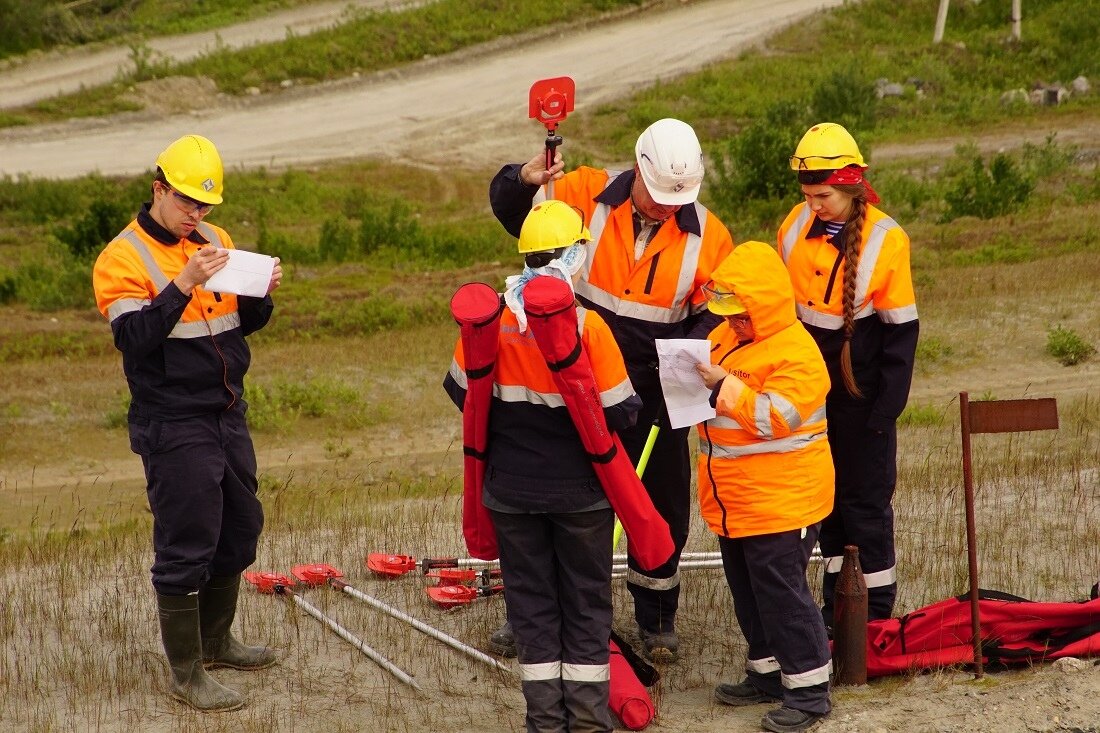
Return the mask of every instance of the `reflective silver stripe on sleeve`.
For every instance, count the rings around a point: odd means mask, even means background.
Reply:
[[[770,400],[772,406],[780,415],[784,420],[789,429],[793,431],[802,425],[802,420],[798,410],[792,403],[780,394],[772,393],[764,393],[766,397]]]
[[[601,392],[601,404],[605,407],[610,407],[618,404],[630,398],[635,393],[630,379],[626,378],[620,383]]]
[[[900,324],[914,321],[918,319],[916,303],[910,305],[892,309],[878,310],[877,312],[879,317],[882,322],[892,324]]]
[[[806,425],[825,420],[826,418],[826,405],[823,403],[810,414],[803,423]]]
[[[238,313],[234,312],[211,320],[184,323],[180,322],[173,328],[168,337],[173,338],[196,338],[217,335],[240,327],[240,318]]]
[[[152,302],[148,299],[141,299],[123,298],[117,300],[108,307],[108,319],[111,321],[124,314],[140,310]]]
[[[562,665],[560,661],[541,663],[531,664],[519,664],[519,670],[521,681],[542,681],[560,679],[562,675]]]
[[[665,578],[655,578],[647,576],[632,568],[628,568],[625,576],[628,583],[654,590],[669,590],[676,587],[680,584],[680,573],[678,569],[671,577]]]
[[[745,666],[746,671],[764,675],[773,673],[781,670],[780,665],[775,657],[771,656],[763,659],[747,659]]]
[[[843,316],[821,313],[801,304],[796,304],[797,316],[800,321],[806,324],[831,330],[840,330],[844,324]],[[872,303],[868,303],[855,314],[856,320],[873,315],[875,311]]]
[[[448,373],[458,386],[464,389],[468,389],[468,384],[465,371],[461,368],[456,360],[452,359],[451,365],[448,371]]]
[[[781,673],[781,682],[783,687],[787,689],[795,689],[809,687],[828,683],[832,669],[831,661],[824,665],[815,669],[800,673],[790,674]]]
[[[561,668],[561,677],[563,681],[568,681],[588,683],[597,683],[608,682],[610,679],[610,664],[596,665],[592,665],[568,663],[562,663]]]
[[[867,298],[870,282],[878,261],[886,236],[889,231],[898,227],[896,221],[889,217],[885,217],[874,224],[860,255],[857,271],[854,302],[858,304],[863,303]]]
[[[728,459],[761,454],[794,452],[826,437],[826,433],[822,431],[817,433],[801,435],[793,435],[778,439],[763,441],[749,445],[733,446],[716,445],[702,441],[699,447],[701,453],[706,454],[718,459]]]
[[[831,556],[827,557],[823,557],[824,568],[824,572],[835,574],[840,572],[843,559],[843,556]]]
[[[522,386],[493,384],[493,396],[505,402],[524,402],[537,405],[544,405],[550,407],[565,407],[565,402],[561,395],[556,393],[541,393]]]
[[[707,421],[707,425],[712,428],[728,430],[745,430],[735,419],[723,416],[718,416]]]
[[[147,273],[157,289],[158,293],[163,291],[169,283],[168,279],[154,259],[146,244],[141,240],[133,230],[128,230],[118,237],[125,240],[131,244],[139,255],[145,265]]]
[[[754,422],[758,436],[764,438],[772,438],[773,434],[770,417],[770,402],[766,394],[757,394],[754,400]]]
[[[813,215],[812,211],[808,205],[803,204],[801,210],[792,224],[785,234],[781,244],[779,253],[784,263],[787,264],[794,246],[798,240],[802,230]]]
[[[868,589],[892,585],[896,583],[896,565],[885,570],[864,574],[865,583]]]

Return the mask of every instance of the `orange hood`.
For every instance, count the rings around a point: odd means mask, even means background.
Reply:
[[[778,254],[770,245],[757,241],[747,241],[735,247],[733,251],[712,273],[712,280],[719,289],[734,292],[741,300],[751,319],[756,341],[761,341],[790,326],[797,320],[792,285],[786,268]]]

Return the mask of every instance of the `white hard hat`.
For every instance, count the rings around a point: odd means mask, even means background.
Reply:
[[[666,118],[654,122],[639,136],[635,149],[637,162],[649,194],[656,203],[664,205],[680,205],[692,203],[697,200],[704,174],[701,146],[691,125],[676,119]]]

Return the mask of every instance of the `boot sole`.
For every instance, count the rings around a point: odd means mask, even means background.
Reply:
[[[666,647],[656,647],[644,653],[651,662],[662,664],[669,664],[677,661],[679,657],[678,652],[674,652]]]
[[[827,716],[823,716],[803,725],[797,725],[785,726],[766,719],[761,721],[761,727],[765,730],[774,733],[799,733],[813,729],[820,723],[825,720]]]
[[[195,710],[206,713],[227,712],[238,710],[244,707],[245,703],[243,700],[235,705],[223,707],[209,708],[203,708],[195,705],[190,701],[184,697],[174,692],[169,694],[173,699]]]

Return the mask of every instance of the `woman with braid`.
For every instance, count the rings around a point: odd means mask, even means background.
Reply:
[[[822,524],[819,541],[825,564],[822,614],[827,627],[832,627],[833,597],[845,544],[858,545],[869,598],[868,619],[891,618],[897,590],[892,501],[896,478],[896,421],[908,399],[918,333],[918,319],[910,269],[909,237],[893,219],[874,206],[880,199],[863,175],[867,167],[854,139],[842,125],[822,122],[805,133],[789,163],[797,173],[805,201],[792,209],[778,231],[778,249],[792,279],[798,316],[817,343],[828,367],[832,385],[826,403],[829,440],[836,476],[835,508]]]

